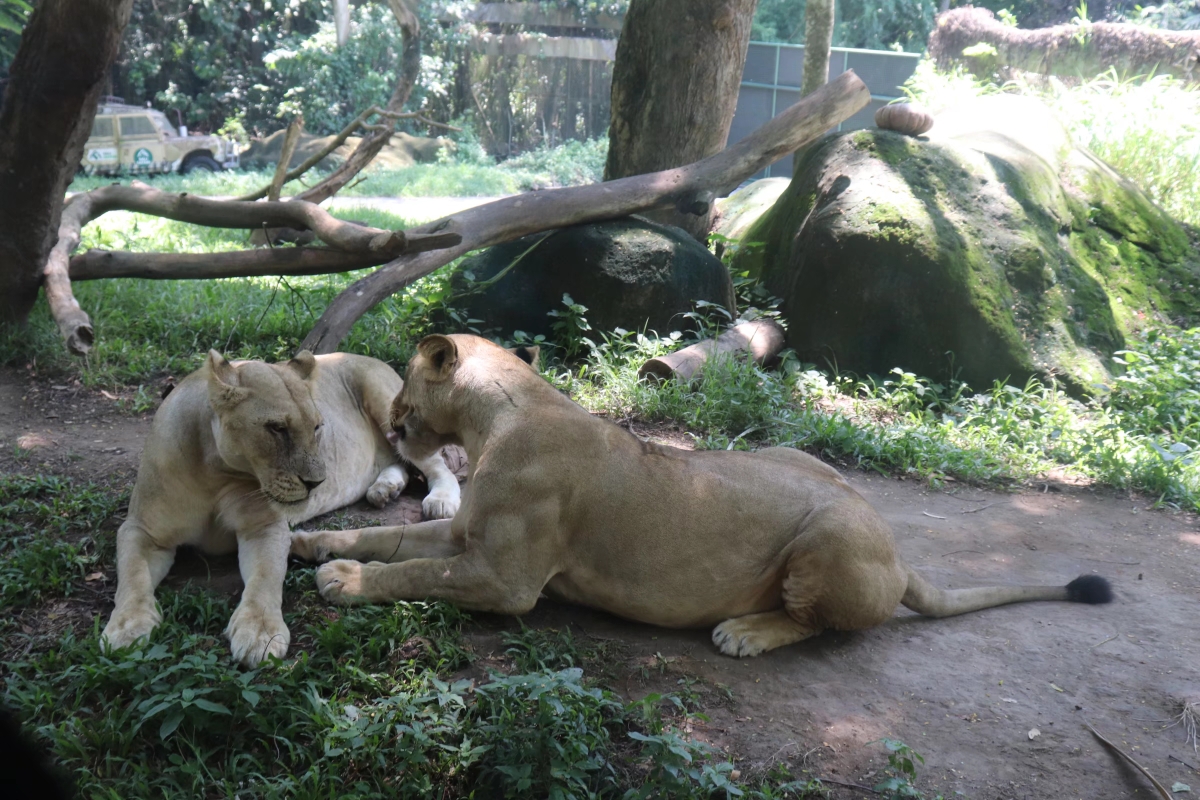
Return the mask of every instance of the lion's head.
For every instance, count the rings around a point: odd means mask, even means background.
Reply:
[[[209,402],[214,413],[213,432],[220,455],[229,468],[255,475],[266,498],[281,504],[302,502],[326,477],[325,466],[319,454],[319,445],[323,421],[311,395],[311,384],[317,365],[312,353],[302,351],[286,364],[268,364],[254,361],[233,365],[213,349],[206,360]]]
[[[506,395],[501,377],[508,370],[531,370],[536,375],[540,354],[539,346],[522,346],[506,349],[479,337],[459,335],[430,335],[418,342],[417,352],[409,362],[403,388],[393,401],[390,420],[394,431],[402,440],[422,434],[430,443],[436,435],[442,437],[442,443],[458,442],[451,437],[457,427],[457,415],[461,412],[452,401],[457,379],[467,384],[483,381],[484,396],[489,396],[494,387],[512,403],[512,398]],[[461,358],[467,354],[484,357],[488,364],[481,375],[456,376]]]

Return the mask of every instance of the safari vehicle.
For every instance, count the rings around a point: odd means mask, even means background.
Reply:
[[[239,155],[236,141],[212,135],[189,135],[185,127],[175,128],[161,111],[124,104],[121,99],[109,97],[101,102],[85,147],[81,169],[88,174],[113,174],[121,171],[146,174],[177,172],[185,174],[197,170],[214,172],[239,166]]]

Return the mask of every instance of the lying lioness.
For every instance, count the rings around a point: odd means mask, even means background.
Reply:
[[[616,425],[590,415],[501,348],[475,336],[426,337],[409,365],[405,386],[393,405],[392,424],[401,424],[414,414],[437,435],[466,445],[470,466],[465,501],[454,520],[348,531],[298,534],[292,551],[311,560],[343,556],[317,569],[317,584],[324,597],[344,604],[400,599],[443,598],[466,608],[516,615],[531,610],[541,593],[641,621],[671,627],[714,626],[713,641],[727,655],[750,656],[810,637],[826,629],[857,630],[881,624],[901,605],[935,618],[1021,601],[1058,599],[1101,604],[1112,599],[1106,579],[1084,575],[1064,587],[995,587],[941,591],[899,559],[888,525],[836,471],[802,452],[778,447],[755,453],[716,451],[691,452],[643,442]]]
[[[142,457],[127,517],[117,533],[117,604],[102,636],[107,645],[121,647],[149,634],[161,620],[153,592],[170,568],[179,545],[193,544],[210,553],[237,551],[246,590],[226,629],[234,657],[249,666],[286,653],[291,638],[281,613],[282,591],[292,525],[366,497],[380,507],[400,493],[409,479],[396,451],[425,474],[432,489],[422,505],[427,517],[453,517],[460,503],[458,482],[442,460],[440,437],[394,431],[389,421],[391,403],[404,383],[383,361],[343,353],[316,357],[304,350],[288,363],[230,362],[211,350],[204,366],[180,383],[157,411]]]

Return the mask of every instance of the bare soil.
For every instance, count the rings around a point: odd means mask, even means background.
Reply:
[[[1200,793],[1200,755],[1173,721],[1185,700],[1200,700],[1200,525],[1194,515],[1153,510],[1147,498],[1051,481],[1005,493],[952,484],[938,491],[922,483],[851,471],[847,478],[892,524],[902,555],[938,585],[946,588],[997,583],[1061,584],[1080,574],[1099,573],[1113,580],[1117,600],[1106,606],[1048,603],[1010,606],[943,620],[924,619],[900,607],[891,621],[865,633],[831,633],[751,659],[737,660],[718,655],[707,630],[675,631],[630,623],[599,612],[542,601],[524,621],[533,627],[572,628],[580,642],[604,645],[613,687],[628,697],[676,688],[677,681],[699,678],[710,721],[693,723],[693,734],[724,747],[746,775],[781,762],[823,778],[870,787],[879,781],[886,758],[880,737],[900,738],[926,758],[917,786],[928,796],[962,794],[975,800],[1043,798],[1148,798],[1155,794],[1148,782],[1095,739],[1083,725],[1089,722],[1169,787],[1180,781]],[[57,385],[20,370],[0,370],[0,472],[50,472],[115,486],[131,486],[151,414],[131,414],[131,398],[113,398],[75,384]],[[219,592],[239,590],[235,562],[208,563],[182,558],[168,580],[208,579]],[[467,637],[485,664],[502,654],[499,633],[518,626],[513,619],[480,615]],[[341,522],[399,521],[419,516],[419,494],[409,493],[383,512],[353,506]],[[114,576],[106,576],[90,605],[47,612],[108,616]],[[635,425],[633,431],[679,445],[687,442],[680,434]],[[833,798],[869,796],[860,789],[835,787]]]

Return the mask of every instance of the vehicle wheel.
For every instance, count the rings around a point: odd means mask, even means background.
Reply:
[[[184,163],[180,169],[180,173],[185,175],[194,171],[217,172],[223,169],[213,158],[201,155],[193,157]]]

